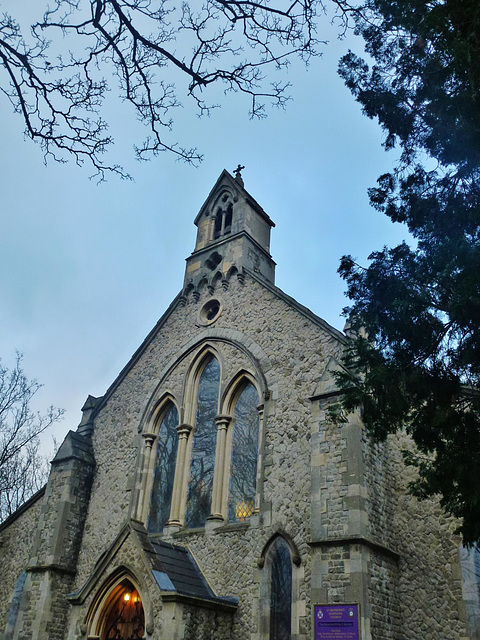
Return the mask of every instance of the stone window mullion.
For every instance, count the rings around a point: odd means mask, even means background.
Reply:
[[[228,427],[233,417],[226,415],[220,415],[215,418],[217,429],[217,437],[215,461],[214,481],[213,486],[211,510],[211,518],[218,519],[224,519],[224,514],[222,513],[223,501],[223,494],[226,470],[226,453],[227,431]]]
[[[150,433],[143,433],[142,436],[144,441],[143,460],[142,468],[143,470],[137,503],[137,508],[135,518],[141,522],[145,522],[147,515],[148,502],[146,498],[148,491],[148,487],[151,487],[153,474],[152,455],[153,445],[157,437],[156,434]]]
[[[262,470],[263,464],[264,438],[264,405],[262,404],[257,407],[257,409],[259,416],[259,430],[258,453],[257,465],[256,484],[255,503],[254,512],[257,513],[260,511],[260,497],[263,493],[263,474]]]
[[[188,442],[189,436],[193,428],[190,424],[180,424],[177,428],[178,437],[179,439],[178,443],[177,460],[173,489],[172,502],[169,525],[180,525],[181,521],[180,517],[182,501],[182,497],[187,489],[184,486],[184,479],[186,475],[185,467]]]

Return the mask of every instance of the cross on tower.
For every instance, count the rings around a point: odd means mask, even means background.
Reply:
[[[237,168],[234,171],[235,177],[237,180],[241,180],[242,179],[241,172],[244,168],[245,170],[245,166],[238,164]]]

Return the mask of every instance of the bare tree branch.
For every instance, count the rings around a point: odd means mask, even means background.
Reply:
[[[198,151],[171,141],[172,115],[182,105],[181,98],[191,98],[200,115],[207,114],[218,105],[207,100],[210,85],[222,85],[225,91],[243,92],[250,100],[250,117],[264,117],[266,103],[283,107],[288,99],[289,83],[281,76],[275,79],[269,70],[282,72],[295,55],[307,63],[312,56],[318,55],[321,42],[315,37],[317,12],[325,12],[321,0],[256,0],[205,0],[201,3],[184,2],[176,6],[168,0],[54,0],[53,5],[33,27],[27,39],[13,18],[5,14],[0,20],[0,66],[5,72],[0,88],[24,120],[26,135],[41,144],[46,160],[50,157],[63,162],[70,154],[79,165],[89,161],[101,180],[107,171],[129,177],[121,167],[104,162],[104,153],[113,141],[100,114],[112,77],[117,80],[121,99],[131,104],[139,121],[149,128],[150,134],[136,149],[137,157],[143,160],[166,150],[187,162],[198,163],[202,157]],[[342,0],[332,0],[344,28],[353,7]],[[65,51],[56,34],[64,36]],[[63,53],[55,52],[59,46]]]
[[[10,370],[0,364],[0,521],[4,520],[44,484],[48,476],[48,465],[39,452],[39,435],[62,417],[65,411],[50,407],[45,415],[33,412],[30,407],[31,400],[42,386],[35,380],[28,380],[22,370],[22,355],[17,353],[15,367]]]

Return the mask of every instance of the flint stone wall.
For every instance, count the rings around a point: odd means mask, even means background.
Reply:
[[[400,553],[398,569],[398,596],[403,638],[426,639],[467,640],[469,636],[466,627],[466,613],[463,597],[459,549],[460,539],[454,532],[458,523],[445,515],[437,499],[419,500],[409,494],[407,484],[415,478],[415,470],[404,465],[401,453],[401,449],[412,449],[413,445],[406,434],[398,434],[389,438],[388,442],[392,453],[392,475],[398,479],[397,492],[397,505],[394,522],[397,539],[396,546]]]
[[[37,526],[44,494],[43,489],[32,502],[19,509],[14,515],[0,526],[0,546],[1,560],[0,573],[2,580],[2,589],[5,597],[0,598],[0,639],[6,625],[6,621],[16,582],[28,565],[37,530]]]
[[[168,391],[179,401],[182,421],[190,408],[182,405],[186,374],[207,341],[219,352],[222,368],[221,395],[240,368],[254,373],[260,362],[268,393],[263,399],[265,407],[265,436],[262,452],[262,490],[260,512],[243,525],[231,524],[200,531],[181,531],[169,537],[175,543],[188,546],[215,592],[222,596],[234,595],[241,601],[235,618],[216,618],[187,607],[182,608],[185,633],[194,626],[217,625],[217,639],[259,640],[264,637],[260,620],[266,570],[258,562],[266,543],[276,531],[288,533],[300,555],[300,565],[294,569],[295,640],[306,640],[311,634],[311,606],[316,602],[360,602],[365,640],[418,640],[444,638],[466,640],[458,557],[458,541],[452,535],[455,523],[446,521],[435,501],[418,503],[407,492],[408,477],[400,455],[402,443],[392,438],[384,445],[373,444],[364,434],[357,416],[350,417],[347,424],[333,424],[327,417],[328,402],[311,403],[311,397],[330,357],[340,359],[341,344],[337,335],[247,275],[244,284],[232,278],[228,290],[218,287],[214,293],[224,308],[215,324],[207,327],[199,320],[199,309],[212,295],[205,287],[196,303],[193,297],[176,306],[160,327],[154,330],[127,370],[112,387],[94,425],[93,443],[97,465],[73,590],[79,589],[86,582],[102,552],[110,546],[125,521],[130,517],[141,442],[140,429],[149,430],[144,418],[151,403]],[[393,556],[358,543],[346,543],[341,540],[349,536],[365,537],[393,552]],[[155,585],[144,575],[154,612],[163,610]],[[70,640],[80,639],[82,630],[77,619]],[[320,543],[339,538],[338,546]]]
[[[189,296],[185,306],[178,306],[152,338],[132,367],[112,392],[96,419],[93,441],[97,466],[79,559],[75,588],[80,588],[91,572],[98,557],[110,544],[128,515],[139,442],[141,418],[152,396],[168,391],[181,400],[186,371],[202,346],[195,346],[195,336],[210,337],[210,342],[221,353],[223,389],[240,368],[254,372],[252,361],[245,353],[245,349],[264,365],[263,370],[270,395],[265,401],[265,438],[261,511],[243,531],[227,532],[228,527],[207,534],[186,532],[175,535],[175,543],[188,545],[217,595],[235,595],[241,602],[235,621],[234,638],[249,638],[257,623],[252,607],[259,588],[253,581],[257,561],[266,543],[276,531],[286,531],[298,546],[304,575],[298,595],[302,637],[308,637],[310,619],[307,610],[309,588],[311,484],[310,464],[311,454],[311,395],[331,355],[339,357],[340,345],[336,337],[259,283],[247,277],[244,284],[233,279],[227,292],[219,288],[214,294],[221,302],[223,310],[213,328],[199,325],[199,309],[212,295],[205,289],[197,303]],[[187,341],[193,345],[177,365],[172,368]],[[241,349],[235,343],[240,337],[244,343]]]

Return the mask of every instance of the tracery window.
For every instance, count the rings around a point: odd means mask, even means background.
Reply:
[[[178,423],[178,413],[174,404],[170,403],[165,411],[161,421],[157,439],[157,449],[154,474],[153,486],[151,495],[150,510],[147,528],[150,532],[160,532],[168,522],[170,515],[178,445],[177,427]]]
[[[218,412],[218,398],[220,379],[220,369],[218,361],[212,356],[204,368],[200,377],[198,388],[197,408],[190,467],[190,477],[188,489],[186,517],[186,525],[191,528],[203,526],[210,513],[214,474],[216,439],[217,432],[215,418]]]
[[[270,549],[271,559],[270,582],[270,640],[291,640],[292,595],[292,565],[289,546],[283,537],[279,536],[273,542]]]
[[[258,455],[259,421],[259,416],[257,408],[259,401],[258,394],[253,384],[248,383],[239,396],[235,405],[233,429],[233,439],[230,472],[228,511],[229,521],[244,520],[253,513],[255,506],[256,482]]]
[[[161,532],[165,526],[196,528],[205,526],[207,519],[215,520],[244,521],[255,512],[257,503],[258,447],[262,412],[259,407],[259,395],[251,374],[240,374],[230,383],[220,402],[220,362],[210,348],[187,373],[185,398],[177,400],[185,405],[181,418],[177,409],[177,401],[172,399],[163,405],[159,428],[144,429],[143,436],[144,447],[143,462],[139,485],[136,517],[146,523],[147,530],[152,533]]]

